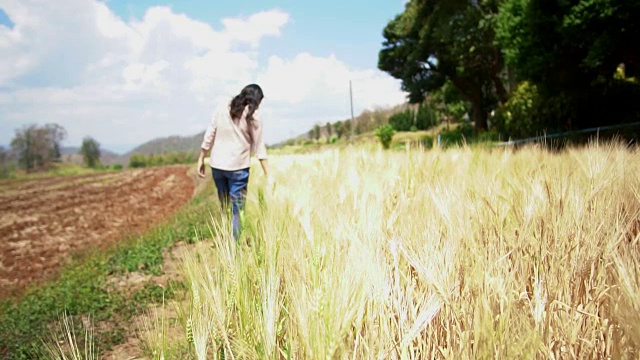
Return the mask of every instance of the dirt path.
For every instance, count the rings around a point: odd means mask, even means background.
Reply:
[[[194,192],[194,180],[187,174],[188,166],[171,166],[113,173],[38,180],[31,180],[22,184],[8,183],[0,191],[0,298],[20,290],[30,283],[46,280],[64,265],[69,259],[71,254],[91,249],[103,249],[129,234],[138,234],[171,215],[191,198]]]
[[[168,345],[173,345],[181,342],[185,335],[185,330],[179,320],[178,308],[187,309],[187,304],[182,300],[170,300],[164,306],[158,305],[153,305],[148,309],[131,320],[127,327],[126,341],[101,354],[101,359],[110,360],[116,360],[125,359],[129,360],[150,359],[144,355],[144,339],[149,339],[161,332],[161,328],[157,328],[156,325],[165,324],[166,337]],[[139,272],[135,272],[109,278],[110,285],[121,291],[131,293],[140,288],[146,283],[152,283],[166,287],[170,280],[177,281],[186,281],[181,265],[185,254],[202,251],[211,245],[211,240],[205,240],[194,244],[187,244],[183,242],[178,242],[170,249],[166,249],[163,254],[162,275],[156,276],[146,275]],[[153,322],[158,319],[158,323]]]

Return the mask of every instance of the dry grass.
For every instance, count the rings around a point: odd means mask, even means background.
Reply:
[[[84,338],[79,342],[75,332],[79,327],[73,323],[73,319],[65,313],[58,322],[59,329],[53,331],[48,338],[44,342],[47,358],[54,360],[91,360],[98,359],[98,352],[94,345],[93,325],[90,319],[87,319],[85,324],[83,324],[84,332]]]
[[[595,145],[554,154],[533,147],[517,151],[456,149],[444,151],[373,152],[351,149],[313,155],[273,157],[271,161],[276,188],[267,189],[259,175],[251,178],[247,233],[252,245],[232,246],[226,237],[216,236],[212,248],[187,256],[184,264],[192,299],[185,309],[194,358],[257,359],[416,359],[515,358],[566,359],[638,358],[640,342],[640,220],[640,153],[615,145]],[[225,222],[215,221],[216,226],[227,226]]]

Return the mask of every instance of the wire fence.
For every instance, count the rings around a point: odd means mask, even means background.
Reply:
[[[634,127],[635,126],[640,126],[640,122],[633,122],[635,123],[630,123],[606,126],[590,128],[547,135],[528,138],[509,141],[495,144],[497,146],[510,146],[522,144],[532,142],[542,141],[550,139],[566,138],[574,136],[579,134],[598,133],[607,131],[611,130],[615,130]]]

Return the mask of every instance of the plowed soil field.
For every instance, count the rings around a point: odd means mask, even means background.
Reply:
[[[194,180],[187,174],[188,166],[172,166],[69,177],[50,178],[26,181],[0,181],[0,298],[18,292],[30,283],[46,280],[68,262],[72,254],[102,249],[121,240],[127,235],[138,234],[168,217],[191,198],[194,190]]]

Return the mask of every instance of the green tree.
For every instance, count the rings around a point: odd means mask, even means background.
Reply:
[[[333,136],[333,131],[332,124],[329,122],[327,122],[325,126],[326,132],[327,134],[327,138],[331,138],[332,134]]]
[[[16,130],[15,136],[11,143],[11,147],[14,154],[16,154],[19,165],[26,170],[29,171],[45,168],[53,162],[60,161],[61,157],[60,149],[62,140],[66,137],[66,132],[64,128],[57,124],[47,124],[43,126],[32,124]]]
[[[640,46],[637,46],[640,35],[640,1],[586,0],[565,1],[561,0],[503,0],[496,22],[496,39],[503,49],[508,64],[515,67],[518,80],[529,80],[538,90],[540,96],[538,105],[531,110],[536,112],[536,118],[545,120],[542,125],[549,128],[567,129],[587,127],[640,118],[640,107],[637,100],[640,95],[640,84],[615,77],[619,65],[624,64],[626,78],[640,75]]]
[[[342,122],[342,132],[348,139],[351,135],[351,129],[352,125],[351,120],[347,120]]]
[[[376,137],[378,138],[384,149],[389,149],[390,146],[394,136],[396,132],[394,128],[391,125],[387,124],[376,129],[375,132]]]
[[[79,152],[83,157],[84,162],[87,167],[93,168],[100,164],[100,160],[101,152],[99,143],[94,139],[90,137],[83,138],[83,142]]]
[[[430,94],[428,100],[435,108],[437,113],[437,117],[444,119],[448,126],[452,122],[457,122],[461,120],[463,116],[471,110],[459,92],[451,82],[447,81],[440,89]]]
[[[353,130],[355,135],[359,135],[363,133],[363,124],[364,126],[362,119],[356,119],[358,118],[354,119],[355,123],[354,129]]]
[[[315,125],[313,129],[313,140],[314,138],[317,142],[320,139],[321,135],[321,129],[319,125]]]
[[[409,101],[416,104],[424,101],[426,94],[440,88],[449,80],[472,107],[472,117],[478,130],[486,130],[488,115],[498,102],[505,103],[508,96],[501,77],[504,65],[502,53],[495,44],[494,21],[498,8],[498,0],[480,1],[456,0],[411,0],[407,4],[404,12],[399,15],[386,26],[383,32],[385,40],[379,55],[378,68],[401,80],[403,90],[409,93]]]
[[[13,169],[13,163],[11,153],[6,149],[2,146],[0,146],[0,178],[4,178],[8,177],[11,173]]]
[[[418,130],[427,130],[431,128],[437,124],[436,114],[432,106],[426,102],[424,102],[419,105],[418,110],[416,114],[416,123],[415,125]]]
[[[337,121],[334,125],[335,132],[338,139],[342,138],[344,134],[344,130],[342,121]]]

